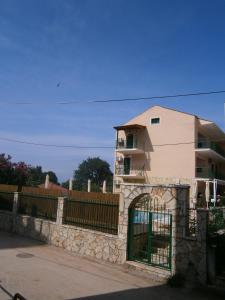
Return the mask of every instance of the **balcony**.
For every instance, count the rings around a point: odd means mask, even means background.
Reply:
[[[195,151],[205,158],[210,158],[221,161],[225,161],[225,150],[222,149],[216,142],[212,142],[206,138],[202,138],[198,140]]]
[[[121,166],[116,168],[115,173],[116,176],[121,177],[125,179],[144,179],[144,168],[136,167],[135,166],[131,169],[127,168],[123,166]]]
[[[213,172],[210,168],[206,167],[197,167],[196,170],[196,177],[199,178],[216,179],[225,180],[225,175],[224,175],[217,171],[218,172]]]
[[[138,144],[138,140],[134,138],[131,142],[125,139],[118,139],[117,143],[116,144],[116,152],[122,153],[125,154],[143,154],[144,152],[143,148],[145,148],[139,142]]]

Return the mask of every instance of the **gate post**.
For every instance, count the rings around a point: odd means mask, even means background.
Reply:
[[[170,209],[172,213],[172,247],[171,270],[171,274],[181,273],[185,273],[186,269],[186,259],[184,259],[185,254],[186,250],[184,243],[186,228],[187,204],[189,200],[189,187],[181,186],[174,186],[171,191],[174,196],[172,200],[170,205]]]
[[[198,248],[198,259],[199,257],[197,268],[198,274],[198,278],[201,283],[205,284],[207,280],[207,236],[208,216],[208,210],[202,209],[197,209],[197,232],[196,236]]]

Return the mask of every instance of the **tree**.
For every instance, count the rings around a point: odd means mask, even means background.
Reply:
[[[47,173],[49,176],[49,181],[53,183],[58,184],[58,179],[56,175],[53,171],[43,172],[41,166],[37,166],[35,167],[29,167],[28,172],[28,177],[26,183],[26,185],[31,186],[37,186],[44,183]]]
[[[21,185],[33,186],[37,186],[45,182],[46,175],[49,174],[49,178],[50,182],[52,182],[56,184],[58,184],[58,180],[56,175],[55,173],[51,171],[47,172],[43,172],[41,166],[39,166],[35,167],[26,165],[24,162],[20,162],[16,163],[12,162],[11,157],[10,155],[2,154],[0,154],[0,183],[5,184],[9,184],[23,186]]]
[[[93,157],[95,158],[89,158],[83,161],[78,167],[78,169],[74,171],[74,178],[75,182],[74,187],[77,190],[87,190],[87,185],[88,179],[90,179],[92,183],[92,190],[95,191],[100,191],[103,184],[103,181],[106,180],[108,184],[112,184],[113,175],[110,169],[110,167],[109,163],[103,160],[98,157]]]
[[[7,155],[3,153],[4,154],[0,154],[0,183],[5,184],[12,184],[21,186],[24,185],[27,179],[28,173],[28,166],[23,162],[13,163],[11,160],[11,156]]]

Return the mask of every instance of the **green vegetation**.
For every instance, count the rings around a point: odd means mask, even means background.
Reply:
[[[92,180],[91,181],[91,190],[95,192],[101,191],[102,184],[105,179],[107,182],[107,186],[108,186],[112,187],[113,177],[113,175],[110,169],[110,167],[109,163],[103,160],[98,157],[94,157],[92,158],[86,158],[88,159],[82,161],[78,167],[74,172],[74,178],[73,176],[74,181],[73,188],[74,190],[83,191],[87,191],[87,187],[88,179]],[[65,181],[62,185],[67,188],[69,187],[69,181]]]
[[[47,174],[49,174],[50,180],[52,182],[58,184],[58,180],[56,175],[55,173],[51,171],[47,172],[43,172],[41,166],[34,167],[28,165],[24,162],[16,162],[18,163],[12,162],[11,156],[4,154],[0,154],[0,184],[6,184],[22,186],[22,185],[33,186],[37,186],[45,182],[46,173]]]

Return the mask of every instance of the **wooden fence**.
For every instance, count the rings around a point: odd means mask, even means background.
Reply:
[[[17,192],[18,190],[18,186],[16,185],[12,185],[0,184],[0,191],[5,192]]]
[[[63,216],[63,223],[80,227],[104,232],[112,234],[117,234],[118,230],[119,204],[119,194],[107,194],[92,192],[68,191],[67,196],[60,191],[30,187],[23,187],[21,192],[19,193],[18,208],[18,213],[46,219],[56,221],[58,202],[58,197],[65,197]],[[15,186],[0,185],[0,210],[2,208],[6,210],[12,211],[13,201],[13,191],[17,191],[17,187]]]
[[[119,195],[115,194],[106,194],[89,192],[80,192],[73,191],[69,193],[68,199],[66,199],[64,206],[63,223],[91,229],[100,231],[112,234],[117,234],[118,230],[119,204]]]

